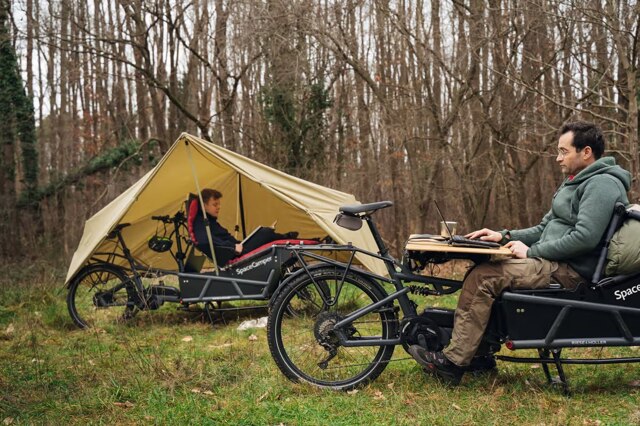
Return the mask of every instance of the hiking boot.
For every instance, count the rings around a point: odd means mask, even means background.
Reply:
[[[484,355],[482,356],[477,356],[473,358],[469,366],[465,367],[465,371],[470,373],[479,374],[492,373],[497,372],[497,366],[496,361],[493,355]]]
[[[435,374],[438,378],[448,385],[457,386],[460,382],[465,371],[465,367],[460,367],[448,360],[444,354],[440,351],[436,352],[431,352],[418,345],[413,345],[408,348],[408,351],[417,362],[424,367],[425,371]]]

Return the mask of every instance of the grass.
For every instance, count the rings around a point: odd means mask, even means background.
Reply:
[[[205,322],[201,313],[176,311],[175,305],[166,305],[158,311],[141,313],[129,324],[106,327],[98,332],[77,330],[71,322],[65,306],[64,269],[36,261],[26,265],[5,266],[0,271],[0,421],[6,424],[221,424],[259,425],[268,424],[486,424],[640,424],[639,390],[640,372],[637,364],[601,366],[566,366],[573,394],[570,398],[545,383],[541,368],[537,366],[499,362],[499,374],[482,377],[466,377],[460,387],[451,389],[426,376],[401,348],[397,348],[392,362],[375,382],[355,392],[333,392],[287,381],[270,357],[264,328],[237,332],[236,327],[242,319],[230,316],[212,326]],[[615,349],[588,349],[571,352],[575,356],[600,355],[640,356],[640,352],[632,348]],[[452,306],[456,300],[450,297],[437,300],[441,304]],[[533,356],[530,351],[520,351],[516,355]]]

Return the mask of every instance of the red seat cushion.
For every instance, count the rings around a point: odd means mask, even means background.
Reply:
[[[192,198],[189,204],[188,209],[187,224],[189,235],[189,237],[194,244],[197,244],[193,224],[196,217],[199,211],[199,204],[197,198]]]
[[[299,245],[315,245],[320,243],[316,240],[296,239],[284,239],[282,240],[276,240],[263,245],[243,255],[230,260],[226,265],[232,265],[239,262],[243,260],[251,257],[260,252],[270,248],[274,245],[284,245],[288,244]]]

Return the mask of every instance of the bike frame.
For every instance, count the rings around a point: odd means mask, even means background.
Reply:
[[[434,289],[428,293],[435,295],[449,294],[459,290],[463,282],[444,278],[430,277],[414,274],[404,265],[391,256],[371,218],[367,215],[361,218],[367,224],[380,251],[378,254],[350,245],[329,245],[331,252],[351,252],[347,263],[342,262],[314,253],[314,251],[327,251],[327,245],[290,247],[289,250],[293,251],[304,270],[318,289],[319,287],[305,258],[309,258],[344,269],[342,280],[337,287],[341,289],[348,272],[353,271],[360,275],[393,285],[395,291],[381,300],[358,310],[350,314],[334,325],[334,331],[342,346],[348,347],[367,346],[394,346],[402,343],[402,338],[387,339],[371,338],[349,339],[344,333],[342,328],[375,310],[397,300],[405,320],[418,317],[415,303],[407,296],[411,289],[405,286],[405,282],[416,282],[433,285]],[[353,261],[356,253],[361,253],[383,261],[389,274],[389,278],[366,271],[353,269]],[[324,303],[331,306],[331,301],[327,300],[323,298]]]

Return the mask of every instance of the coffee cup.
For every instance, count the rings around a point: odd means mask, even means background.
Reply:
[[[452,235],[456,235],[457,231],[457,227],[458,223],[454,221],[441,221],[440,224],[440,235],[443,237],[449,237],[449,230],[451,234]]]

